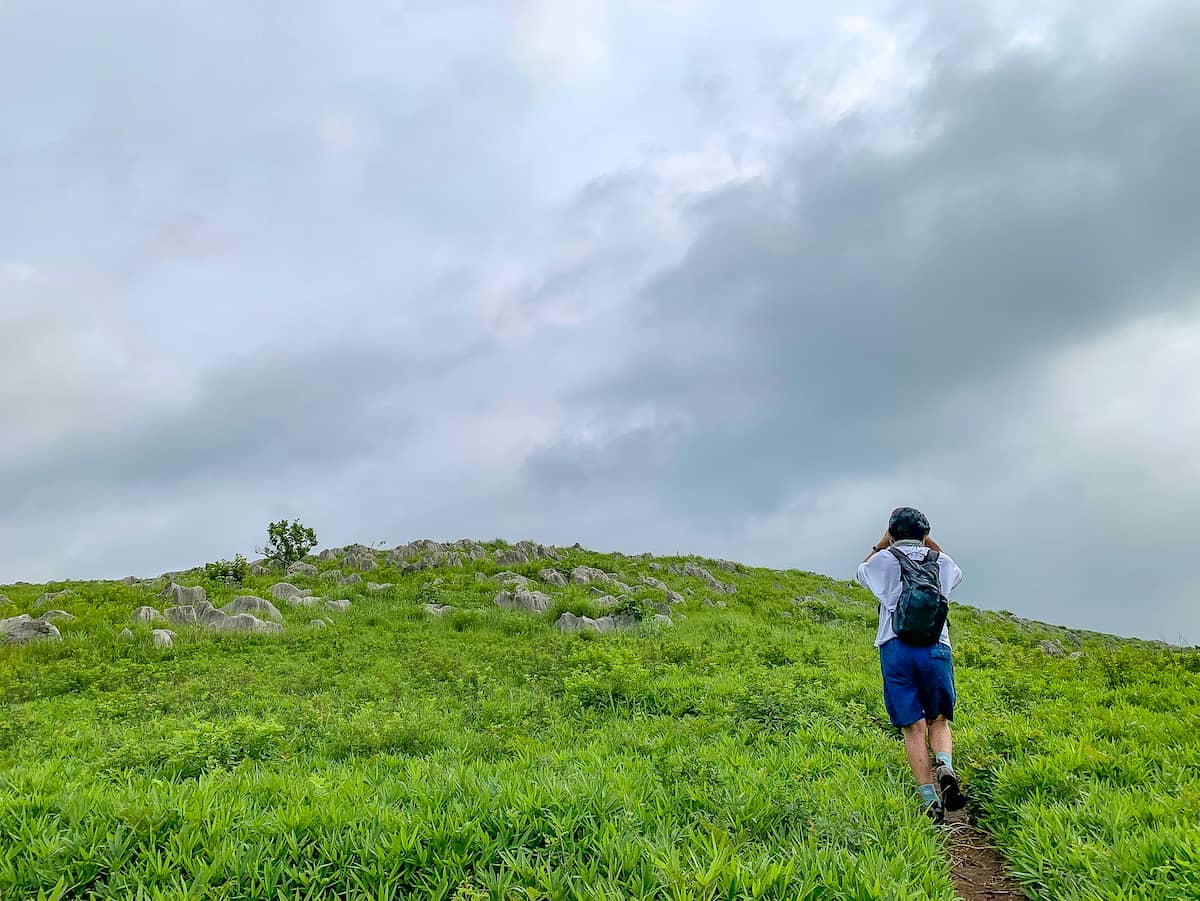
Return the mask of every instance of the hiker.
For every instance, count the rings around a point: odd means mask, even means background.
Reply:
[[[930,522],[920,511],[907,506],[892,511],[886,532],[858,568],[857,581],[873,593],[879,602],[879,622],[875,645],[879,648],[885,705],[892,723],[903,731],[908,762],[916,780],[923,810],[937,823],[944,822],[944,812],[962,809],[967,803],[953,767],[951,727],[955,701],[953,669],[947,620],[948,604],[946,597],[962,581],[961,569],[930,537]]]

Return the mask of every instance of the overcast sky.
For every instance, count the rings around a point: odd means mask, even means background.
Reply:
[[[849,577],[897,504],[919,505],[966,574],[956,599],[1057,623],[1200,643],[1200,152],[1200,9],[1193,3],[1124,3],[1098,17],[1096,3],[797,3],[792,0],[399,0],[353,3],[0,0],[0,582],[149,575],[253,550],[271,519],[300,516],[327,545],[496,536],[635,552],[690,552]]]

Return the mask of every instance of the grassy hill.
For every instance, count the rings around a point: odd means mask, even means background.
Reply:
[[[490,542],[472,559],[451,560],[439,549],[373,555],[378,564],[356,585],[323,578],[347,561],[309,559],[321,572],[285,578],[299,588],[352,603],[344,612],[277,602],[285,628],[278,634],[213,632],[175,625],[174,647],[155,648],[148,624],[129,625],[135,607],[163,608],[166,580],[5,586],[0,618],[31,612],[44,592],[71,589],[52,603],[76,618],[56,621],[63,640],[0,647],[0,898],[359,898],[952,899],[942,835],[918,812],[901,745],[883,710],[874,637],[875,603],[860,587],[805,572],[760,570],[687,558],[625,557],[568,548],[524,564],[504,543]],[[978,813],[1031,897],[1050,899],[1200,898],[1200,654],[1022,621],[957,605],[951,618],[960,700],[955,757],[979,805]],[[608,634],[564,634],[552,626],[563,611],[599,617],[605,585],[547,586],[538,577],[547,566],[567,575],[577,566],[595,566],[632,587],[620,610],[647,617],[642,627]],[[550,611],[534,614],[496,606],[502,571],[518,572],[553,599]],[[216,606],[246,593],[265,597],[282,575],[253,576],[242,587],[209,582],[198,571],[174,576],[181,586],[203,586]],[[676,593],[669,626],[648,622],[666,594],[642,578],[660,580]],[[737,590],[731,594],[696,573],[697,563]],[[426,603],[456,608],[435,617]]]

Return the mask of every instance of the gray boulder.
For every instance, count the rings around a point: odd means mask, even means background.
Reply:
[[[0,633],[3,637],[3,644],[21,644],[34,641],[45,640],[58,641],[62,639],[59,631],[53,624],[40,619],[34,619],[25,613],[15,617],[0,620]]]
[[[617,631],[625,631],[637,628],[641,624],[635,617],[624,615],[608,615],[595,619],[584,616],[583,617],[567,612],[560,616],[554,627],[560,631],[571,633],[575,632],[590,631],[602,634]]]
[[[686,599],[683,595],[668,589],[666,593],[667,597],[668,603],[674,605],[685,603]]]
[[[496,581],[506,585],[516,585],[522,588],[528,588],[530,584],[530,580],[523,575],[508,571],[500,573],[493,577]]]
[[[343,579],[341,584],[350,585],[362,584],[365,581],[359,573],[355,573],[350,576]]]
[[[65,611],[55,609],[42,614],[39,618],[44,621],[54,621],[69,622],[74,621],[76,617]]]
[[[641,580],[642,584],[663,592],[669,592],[670,590],[664,582],[653,577],[643,575]]]
[[[476,545],[471,547],[469,554],[470,559],[474,561],[480,561],[488,559],[488,553],[486,549],[478,545]]]
[[[347,554],[343,562],[343,568],[353,570],[368,571],[376,569],[378,564],[373,552],[368,549],[355,549],[354,551]]]
[[[567,588],[567,577],[565,576],[556,569],[542,569],[538,574],[538,578],[549,585],[556,585],[560,588]]]
[[[673,626],[673,621],[669,615],[661,613],[657,613],[652,618],[652,623],[661,626]]]
[[[1044,640],[1039,643],[1040,648],[1047,656],[1056,657],[1060,657],[1064,656],[1064,651],[1057,640],[1052,640],[1048,641]]]
[[[488,577],[483,573],[477,571],[475,574],[475,579],[476,583],[483,583],[488,581]]]
[[[298,575],[312,577],[317,576],[318,572],[317,567],[311,564],[302,561],[298,561],[291,564],[286,571],[288,575]]]
[[[318,555],[318,559],[324,562],[327,562],[336,560],[338,556],[337,552],[333,549],[327,549],[322,551]]]
[[[175,633],[169,630],[161,629],[151,631],[151,636],[153,645],[158,648],[164,649],[173,647],[173,642],[175,637]]]
[[[611,581],[611,577],[606,573],[596,568],[585,566],[578,566],[571,571],[571,582],[578,585],[586,585],[594,583],[603,584],[607,584]]]
[[[283,631],[283,627],[280,623],[261,620],[248,613],[241,613],[231,616],[224,616],[224,619],[213,621],[206,626],[214,631],[238,632],[247,633],[253,632],[260,633],[278,633]]]
[[[227,616],[235,616],[241,614],[249,614],[260,619],[276,621],[281,621],[282,617],[279,611],[270,601],[254,596],[240,596],[235,598],[222,609]]]
[[[128,628],[123,628],[118,635],[118,639],[122,641],[129,641],[134,639],[134,633]]]
[[[515,591],[501,592],[494,599],[495,604],[506,609],[520,610],[535,613],[542,613],[549,609],[553,600],[547,595],[540,592],[521,589]]]
[[[389,590],[394,587],[392,583],[378,583],[368,582],[366,586],[368,592],[377,592]]]
[[[183,587],[172,581],[161,593],[161,597],[175,606],[193,605],[207,600],[206,590],[201,587]]]
[[[335,612],[343,613],[349,610],[351,606],[351,602],[348,600],[341,599],[343,600],[327,600],[324,606],[325,608]]]
[[[455,607],[448,605],[443,605],[428,603],[422,606],[423,610],[433,616],[443,616],[454,611]]]
[[[524,551],[518,548],[507,548],[496,553],[496,562],[501,565],[511,565],[526,564],[530,562],[528,554]]]
[[[342,571],[339,569],[332,569],[320,574],[320,578],[323,580],[339,583],[343,581],[344,577]]]
[[[271,570],[262,564],[256,564],[258,563],[250,565],[249,570],[250,574],[256,576],[266,576],[271,574]]]
[[[142,606],[136,609],[131,618],[134,623],[141,622],[149,623],[162,620],[164,619],[163,615],[155,608],[148,606]]]
[[[33,609],[39,610],[45,607],[50,606],[60,599],[72,596],[76,593],[71,589],[65,589],[58,592],[50,592],[42,594],[33,604]]]
[[[305,597],[310,596],[314,593],[309,589],[301,589],[290,583],[284,582],[280,582],[270,587],[269,592],[275,599],[287,601],[292,598]]]
[[[326,628],[327,625],[325,621],[320,619],[315,619],[309,622],[309,626],[313,628]]]

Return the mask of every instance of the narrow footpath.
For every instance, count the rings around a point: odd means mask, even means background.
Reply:
[[[971,824],[966,811],[947,814],[944,830],[951,867],[951,878],[958,896],[965,901],[1029,901],[1017,882],[1008,874],[1004,860],[996,849],[989,833]]]

